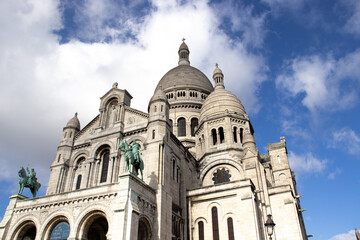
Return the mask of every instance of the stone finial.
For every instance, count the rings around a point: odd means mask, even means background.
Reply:
[[[355,233],[357,240],[360,240],[360,234],[357,228],[355,228]]]
[[[218,62],[217,64],[216,62],[215,67],[213,74],[213,81],[214,79],[215,88],[224,88],[224,76],[221,69],[218,66]]]
[[[114,82],[112,86],[112,88],[118,88],[118,83],[116,82]]]
[[[179,48],[178,55],[179,53],[179,60],[178,64],[181,65],[190,65],[189,57],[189,53],[190,53],[189,49],[185,42],[185,38],[183,38],[182,41],[183,41]]]

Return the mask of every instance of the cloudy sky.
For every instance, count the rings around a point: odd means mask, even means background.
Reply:
[[[301,201],[307,232],[319,240],[354,240],[354,227],[359,227],[360,203],[360,103],[360,0],[327,1],[317,0],[227,0],[223,1],[189,0],[79,0],[2,0],[0,4],[0,128],[0,215],[3,216],[9,196],[17,192],[17,172],[20,166],[34,167],[42,184],[40,195],[44,195],[49,175],[49,167],[54,159],[63,128],[76,111],[83,127],[97,115],[101,97],[111,86],[113,82],[119,82],[119,88],[127,89],[133,96],[132,107],[146,111],[148,102],[158,81],[171,68],[177,65],[177,51],[183,37],[189,47],[191,64],[205,73],[210,78],[216,62],[224,72],[226,88],[238,96],[249,114],[255,130],[255,139],[260,152],[265,154],[267,144],[279,141],[280,136],[285,136],[291,165],[296,174],[298,190],[303,196]],[[30,196],[27,190],[23,194]]]

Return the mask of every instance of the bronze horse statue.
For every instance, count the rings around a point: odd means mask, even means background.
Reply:
[[[41,186],[42,185],[38,182],[37,181],[36,174],[33,168],[32,168],[30,172],[28,168],[27,169],[27,173],[28,171],[29,175],[28,177],[25,170],[22,166],[18,172],[19,178],[19,189],[18,194],[22,194],[24,187],[29,188],[34,198],[35,197],[36,197],[37,192]]]
[[[142,181],[143,179],[143,174],[144,164],[140,156],[139,149],[140,149],[140,145],[134,141],[133,141],[131,145],[129,144],[125,141],[121,141],[118,148],[119,149],[123,152],[124,152],[124,157],[126,165],[128,171],[138,176],[140,170],[141,178]],[[133,170],[131,172],[131,165],[133,166]]]

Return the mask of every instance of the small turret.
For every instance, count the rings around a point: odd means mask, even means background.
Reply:
[[[65,176],[67,175],[69,168],[69,162],[71,154],[73,144],[74,144],[75,135],[80,131],[80,123],[76,112],[73,118],[71,118],[63,129],[63,135],[59,145],[55,159],[51,166],[51,172],[50,176],[47,190],[46,195],[49,195],[57,193],[63,192],[65,187]]]
[[[180,45],[178,53],[179,55],[179,60],[178,64],[181,65],[190,65],[189,56],[189,54],[190,52],[188,47],[184,41],[186,40],[184,39],[182,39],[183,43]]]
[[[63,129],[63,140],[68,140],[72,141],[73,140],[76,133],[80,131],[80,123],[78,117],[77,118],[78,113],[75,113],[75,116],[69,120],[67,124]]]
[[[169,120],[169,104],[166,96],[162,89],[158,89],[155,93],[151,99],[149,103],[148,110],[150,117],[149,121],[158,120],[162,120],[168,122]]]
[[[215,86],[215,90],[217,88],[225,88],[224,85],[224,76],[221,69],[218,67],[218,63],[216,63],[216,65],[215,69],[213,73],[213,78]]]
[[[167,100],[167,98],[165,94],[162,89],[158,89],[150,100],[148,108],[149,116],[148,129],[149,127],[149,139],[157,139],[162,137],[165,136],[166,131],[170,131],[170,127],[169,112],[170,106]]]
[[[244,132],[243,147],[244,149],[248,149],[248,148],[252,150],[255,150],[256,149],[256,145],[255,142],[254,137],[251,133],[249,129],[246,129]]]

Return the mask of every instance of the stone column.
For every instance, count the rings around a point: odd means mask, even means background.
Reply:
[[[94,175],[93,182],[93,186],[96,186],[99,181],[98,180],[99,171],[100,159],[95,159],[94,166],[95,164],[94,169]]]
[[[109,157],[109,163],[107,177],[107,182],[112,183],[113,181],[113,173],[114,159],[116,158],[112,157]]]
[[[60,192],[61,182],[63,174],[64,168],[65,167],[61,167],[60,170],[60,172],[57,185],[56,190],[55,192],[58,193]]]
[[[90,160],[88,163],[88,170],[86,178],[87,180],[86,187],[91,187],[92,174],[93,166],[93,160]]]

